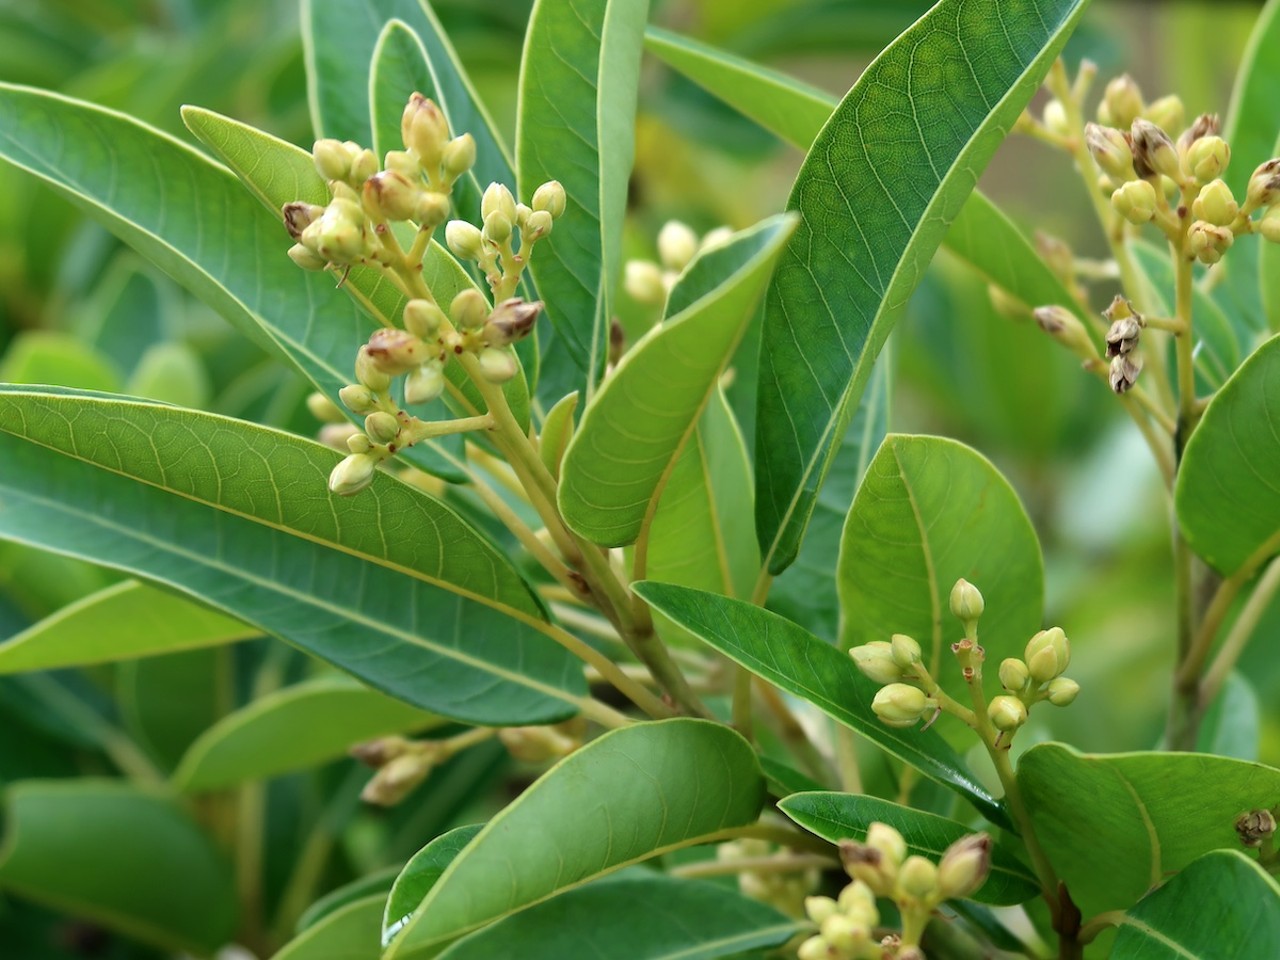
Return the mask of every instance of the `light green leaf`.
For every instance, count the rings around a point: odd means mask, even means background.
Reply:
[[[1274,148],[1280,133],[1280,104],[1275,95],[1276,84],[1280,82],[1280,2],[1270,0],[1256,21],[1238,70],[1222,135],[1231,146],[1234,163],[1230,165],[1223,178],[1236,197],[1243,198],[1248,180],[1256,166],[1275,155]]]
[[[967,688],[950,658],[949,646],[960,627],[948,608],[950,591],[961,576],[980,588],[987,606],[979,630],[989,663],[996,665],[1005,657],[1021,655],[1027,641],[1040,628],[1043,604],[1043,568],[1037,536],[1015,492],[991,463],[971,448],[947,438],[888,435],[871,463],[851,507],[843,531],[837,575],[843,623],[841,646],[847,648],[903,632],[920,642],[929,671],[955,696],[967,697]]]
[[[708,960],[729,956],[740,957],[746,950],[779,946],[805,927],[768,906],[724,887],[706,882],[678,879],[638,869],[615,878],[608,878],[565,893],[468,936],[444,952],[441,960],[482,960],[518,956],[523,960],[562,960],[566,958],[591,957],[595,960]]]
[[[1196,751],[1248,761],[1258,760],[1262,718],[1258,696],[1248,681],[1237,672],[1231,672],[1227,677],[1222,689],[1206,710],[1198,732]]]
[[[153,344],[141,355],[125,389],[128,394],[188,407],[203,408],[209,404],[211,389],[209,376],[199,355],[191,346],[177,341]]]
[[[0,487],[10,508],[0,512],[0,536],[105,563],[166,585],[288,640],[407,702],[463,721],[492,724],[546,722],[573,714],[585,689],[580,664],[545,635],[544,609],[507,559],[444,504],[383,474],[355,498],[339,498],[327,493],[326,476],[340,457],[336,452],[289,434],[212,415],[146,402],[44,388],[0,388]]]
[[[764,797],[764,783],[758,762],[748,743],[728,727],[707,721],[679,718],[633,726],[608,733],[562,760],[482,829],[433,885],[426,898],[384,953],[385,959],[434,956],[459,936],[623,866],[702,841],[724,830],[754,823]]]
[[[455,828],[435,838],[415,854],[401,870],[395,879],[387,899],[382,928],[382,942],[387,943],[404,927],[448,866],[482,829],[484,824],[475,824]]]
[[[994,822],[1007,822],[997,800],[971,774],[955,751],[933,730],[892,728],[883,724],[870,709],[879,686],[858,672],[849,657],[784,618],[748,603],[682,587],[649,581],[633,585],[634,591],[661,613],[755,674],[809,702],[834,719],[857,732],[933,780],[955,790]]]
[[[169,798],[116,781],[82,780],[70,781],[25,781],[6,790],[6,835],[0,855],[0,889],[85,918],[167,950],[208,954],[229,941],[235,929],[236,899],[231,873],[211,842],[185,812]]]
[[[295,935],[299,935],[335,912],[358,900],[362,900],[377,894],[385,900],[400,869],[398,865],[383,868],[359,878],[331,891],[312,903],[299,918],[295,927]]]
[[[803,792],[787,796],[778,805],[782,812],[806,829],[835,844],[846,839],[863,840],[870,823],[881,822],[893,827],[903,836],[911,853],[920,855],[937,862],[945,850],[955,841],[976,831],[959,822],[874,797],[834,792]],[[991,851],[991,868],[986,882],[971,898],[980,902],[1002,905],[1022,903],[1036,896],[1039,889],[1034,874],[1013,852],[1009,844],[996,836]]]
[[[14,337],[0,363],[0,381],[27,384],[50,383],[87,389],[112,390],[119,388],[119,380],[108,361],[94,349],[68,333],[51,330],[33,330],[20,333]],[[4,147],[0,140],[0,157]]]
[[[574,416],[580,397],[579,392],[575,391],[558,400],[547,414],[538,438],[538,450],[540,458],[550,474],[558,481],[565,451],[576,427]]]
[[[521,68],[517,139],[517,166],[520,195],[527,200],[542,182],[558,179],[566,190],[567,208],[550,235],[540,241],[529,267],[563,346],[593,383],[604,367],[614,287],[621,276],[622,230],[634,153],[635,109],[648,0],[536,0],[528,22]]]
[[[440,724],[442,720],[342,677],[327,677],[301,682],[257,699],[209,728],[190,747],[172,778],[175,788],[186,791],[205,791],[309,768],[341,756],[354,744],[383,735],[420,731]]]
[[[1208,851],[1241,847],[1233,822],[1244,811],[1273,808],[1280,796],[1280,770],[1252,763],[1200,754],[1168,753],[1084,754],[1059,743],[1035,745],[1020,758],[1016,774],[1038,837],[1056,871],[1086,917],[1105,910],[1129,908],[1151,888]]]
[[[877,354],[927,262],[972,189],[976,177],[1033,93],[1084,9],[1083,0],[1038,0],[1014,6],[994,0],[942,0],[873,62],[839,106],[809,152],[787,205],[803,217],[767,293],[757,420],[757,530],[768,571],[777,574],[794,560],[822,481],[855,410]]]
[[[1280,549],[1280,431],[1280,395],[1273,389],[1280,376],[1280,337],[1270,339],[1251,355],[1214,397],[1186,447],[1176,481],[1175,504],[1179,523],[1192,549],[1222,574],[1233,575],[1243,568],[1255,569]]]
[[[0,644],[0,674],[89,665],[225,644],[261,634],[260,630],[196,604],[181,596],[133,581],[124,581],[77,601]]]
[[[329,913],[313,925],[308,927],[273,956],[271,960],[378,960],[380,955],[379,930],[385,896],[382,892],[352,901]]]
[[[702,254],[685,276],[690,292],[673,291],[673,296],[682,306],[677,314],[642,338],[626,355],[589,404],[565,455],[558,500],[568,526],[593,542],[613,546],[634,542],[653,512],[673,468],[740,339],[756,303],[794,225],[792,217],[774,217],[736,235],[732,241]]]
[[[407,149],[401,135],[401,118],[411,94],[419,91],[430,97],[432,87],[425,48],[411,28],[401,20],[392,19],[383,26],[373,50],[368,80],[372,140],[368,144],[380,161],[388,151]]]
[[[1112,956],[1148,960],[1215,960],[1230,957],[1267,957],[1280,955],[1280,884],[1252,859],[1237,850],[1211,852],[1198,859],[1125,913],[1113,946]]]

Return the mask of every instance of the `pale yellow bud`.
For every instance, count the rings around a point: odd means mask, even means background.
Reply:
[[[470,170],[475,163],[476,155],[476,145],[473,136],[469,133],[465,133],[447,142],[443,151],[441,165],[446,177],[453,180]]]
[[[1045,106],[1042,117],[1043,124],[1050,132],[1060,136],[1066,136],[1069,131],[1069,127],[1065,108],[1061,101],[1055,98],[1048,101]]]
[[[908,671],[922,660],[922,651],[919,643],[909,636],[902,634],[893,634],[890,643],[893,661],[904,671]]]
[[[976,621],[981,617],[984,611],[984,600],[978,588],[963,578],[959,578],[951,590],[949,599],[951,614],[967,625]]]
[[[1203,136],[1191,143],[1186,152],[1183,165],[1186,173],[1202,184],[1208,183],[1220,176],[1228,165],[1230,158],[1230,147],[1220,136]]]
[[[491,243],[501,245],[511,238],[514,223],[502,211],[494,210],[484,219],[483,237]]]
[[[1088,123],[1085,128],[1086,145],[1103,173],[1121,182],[1134,179],[1136,175],[1133,164],[1133,155],[1128,142],[1121,131],[1114,128],[1093,123]]]
[[[901,834],[893,827],[883,822],[873,821],[868,827],[865,841],[866,845],[879,851],[884,857],[887,863],[895,869],[902,864],[907,855],[908,849],[905,841]]]
[[[805,898],[804,903],[805,912],[809,919],[820,925],[829,917],[840,911],[837,901],[829,897],[821,896],[810,896]]]
[[[1006,658],[1001,663],[998,669],[998,677],[1003,688],[1015,693],[1022,691],[1026,686],[1030,676],[1027,666],[1020,658]]]
[[[1216,179],[1203,187],[1192,204],[1192,214],[1195,219],[1205,221],[1216,226],[1223,227],[1229,226],[1238,214],[1239,208],[1229,188],[1223,180]]]
[[[490,312],[488,301],[480,291],[472,287],[468,287],[457,294],[450,304],[449,313],[454,324],[461,330],[477,330],[483,326]]]
[[[827,943],[846,956],[851,956],[869,941],[870,931],[864,926],[857,923],[852,919],[840,913],[835,913],[820,924],[821,936]]]
[[[1143,113],[1144,117],[1164,130],[1169,131],[1176,131],[1182,129],[1185,119],[1185,110],[1182,100],[1176,95],[1168,95],[1158,99],[1147,106]]]
[[[1150,222],[1154,217],[1158,201],[1156,190],[1148,180],[1132,180],[1123,184],[1111,194],[1111,205],[1119,215],[1129,222],[1138,225]]]
[[[483,237],[480,230],[471,223],[461,220],[451,220],[446,227],[446,242],[452,252],[462,260],[478,260],[484,255]]]
[[[368,355],[376,368],[389,376],[396,376],[406,373],[426,361],[433,352],[422,339],[407,331],[394,328],[384,328],[374,332],[370,337],[367,346]]]
[[[330,474],[328,486],[333,493],[344,496],[353,494],[365,488],[370,484],[378,462],[376,458],[367,454],[352,454],[338,463]]]
[[[821,935],[815,935],[805,940],[800,946],[797,953],[798,960],[840,960],[840,955],[830,948],[826,940]]]
[[[346,144],[335,139],[322,139],[315,142],[312,153],[317,170],[324,179],[332,181],[345,181],[351,170],[353,153]]]
[[[663,265],[669,270],[682,271],[697,253],[699,245],[697,236],[691,228],[679,221],[671,220],[662,226],[657,239],[658,254]]]
[[[1259,165],[1252,175],[1246,189],[1246,213],[1259,208],[1271,208],[1280,202],[1280,158],[1273,158]]]
[[[1187,236],[1187,251],[1202,262],[1210,265],[1219,261],[1224,253],[1231,247],[1234,241],[1234,234],[1229,228],[1217,226],[1206,221],[1196,220],[1189,229]]]
[[[1026,722],[1028,714],[1025,704],[1017,697],[1006,695],[1000,695],[992,698],[988,706],[988,717],[997,730],[1004,732],[1015,730]]]
[[[907,727],[912,726],[921,719],[926,712],[936,705],[922,690],[902,683],[892,683],[877,692],[872,704],[873,711],[889,727]]]
[[[1280,205],[1269,210],[1257,223],[1257,230],[1267,241],[1280,244]]]
[[[902,864],[898,872],[897,879],[898,890],[906,896],[918,901],[930,900],[936,896],[938,881],[938,868],[933,862],[921,856],[914,855],[907,858]]]
[[[667,291],[663,279],[661,268],[654,262],[642,260],[632,260],[625,263],[623,285],[627,294],[636,302],[647,305],[657,305],[665,302]]]
[[[445,379],[439,361],[430,361],[409,372],[406,377],[404,387],[404,399],[406,404],[414,405],[430,402],[442,394],[445,387]]]
[[[415,216],[422,190],[406,177],[396,172],[383,170],[364,181],[362,192],[365,209],[376,219],[395,221],[405,221]]]
[[[328,265],[327,260],[301,243],[296,243],[288,249],[287,254],[294,263],[303,269],[313,271],[321,271]]]
[[[1058,677],[1050,682],[1047,688],[1047,698],[1052,705],[1064,707],[1070,705],[1078,695],[1080,688],[1077,682],[1065,677]]]
[[[525,235],[531,242],[540,239],[550,233],[553,227],[553,215],[548,211],[533,210],[526,218],[525,225]]]
[[[404,325],[407,331],[414,335],[427,340],[436,338],[445,319],[443,311],[435,304],[425,299],[412,299],[407,302],[402,314]]]
[[[963,837],[950,845],[944,853],[939,863],[937,881],[939,895],[943,899],[968,897],[977,891],[985,881],[990,869],[992,840],[986,833],[980,833]]]
[[[567,202],[567,197],[563,186],[559,181],[553,180],[541,184],[535,191],[531,200],[531,207],[533,211],[544,211],[550,214],[552,218],[558,219],[564,213]]]
[[[509,189],[505,186],[496,182],[491,184],[485,189],[481,203],[481,216],[487,221],[490,215],[496,212],[501,213],[509,223],[514,223],[517,217],[516,202]]]
[[[361,347],[357,355],[355,370],[356,377],[359,383],[374,393],[380,393],[389,389],[391,382],[391,377],[379,368],[372,357],[367,344]]]
[[[1070,643],[1063,630],[1059,626],[1037,632],[1026,645],[1024,658],[1031,678],[1037,683],[1045,683],[1061,675],[1066,669],[1070,660]]]
[[[448,125],[443,113],[435,102],[415,92],[410,98],[402,115],[401,129],[402,139],[406,148],[416,153],[424,169],[431,171],[439,167],[446,145],[450,139]]]
[[[895,658],[891,643],[883,641],[872,641],[849,649],[850,655],[859,671],[878,684],[891,684],[903,679],[906,674]]]
[[[478,358],[481,373],[489,382],[498,384],[506,382],[515,377],[518,371],[518,366],[515,356],[510,350],[490,347],[480,351]]]
[[[317,420],[325,423],[336,424],[346,423],[345,413],[325,394],[318,392],[313,392],[306,397],[306,404],[309,411]]]
[[[880,921],[874,893],[868,885],[860,880],[854,879],[841,890],[837,903],[840,911],[856,921],[869,927],[873,927]]]
[[[386,411],[376,411],[365,417],[364,428],[366,434],[372,442],[380,444],[388,444],[395,440],[400,430],[400,424],[396,416]]]
[[[353,412],[360,415],[367,414],[378,408],[378,400],[374,393],[366,386],[362,384],[352,384],[343,387],[339,392],[339,396],[343,403]]]
[[[447,221],[451,208],[449,197],[445,194],[433,191],[421,191],[412,218],[423,228],[432,229]]]
[[[1129,127],[1132,123],[1144,110],[1144,103],[1140,89],[1131,76],[1125,74],[1112,80],[1106,87],[1103,101],[1107,108],[1112,123],[1121,127]]]

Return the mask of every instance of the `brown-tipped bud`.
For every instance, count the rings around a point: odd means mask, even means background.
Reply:
[[[442,394],[445,387],[445,379],[439,361],[430,361],[409,372],[404,381],[404,399],[406,404],[414,405],[430,402]]]
[[[986,833],[980,833],[964,837],[951,844],[944,853],[939,863],[937,881],[938,891],[942,899],[964,898],[973,894],[982,886],[990,870],[992,840]]]
[[[306,227],[323,215],[325,208],[318,205],[298,201],[285,204],[281,207],[283,221],[287,231],[292,239],[298,241]]]
[[[484,218],[483,237],[489,242],[500,245],[508,241],[512,235],[513,223],[503,212],[496,210]]]
[[[434,757],[413,751],[395,758],[380,768],[361,793],[361,799],[366,803],[388,807],[398,805],[421,783],[425,780],[435,764]]]
[[[531,208],[535,211],[544,211],[558,219],[565,211],[567,200],[565,189],[559,181],[553,180],[541,184],[535,191],[531,200]]]
[[[454,324],[461,330],[477,330],[483,327],[490,313],[488,301],[480,291],[472,287],[467,287],[456,295],[450,304],[449,313]]]
[[[1128,317],[1114,322],[1110,327],[1105,337],[1107,358],[1112,358],[1132,352],[1138,345],[1141,332],[1141,325],[1136,317]]]
[[[1129,127],[1135,119],[1141,115],[1145,107],[1139,86],[1127,73],[1110,81],[1106,88],[1103,100],[1112,124],[1122,127]]]
[[[324,423],[335,424],[346,423],[346,417],[342,410],[325,394],[318,392],[313,392],[306,397],[306,405],[310,413],[318,420]]]
[[[416,153],[424,170],[434,172],[440,166],[445,148],[450,138],[448,124],[436,102],[416,92],[410,98],[402,115],[401,127],[402,139],[406,148]]]
[[[1142,368],[1142,363],[1139,353],[1117,356],[1111,360],[1108,376],[1109,385],[1116,394],[1124,394],[1135,385]]]
[[[984,600],[978,588],[962,577],[956,581],[951,591],[949,599],[951,614],[967,626],[977,621],[982,615],[984,611]]]
[[[1006,658],[1000,664],[998,670],[999,681],[1004,689],[1014,693],[1022,692],[1027,685],[1030,676],[1028,668],[1025,662],[1018,658]]]
[[[1206,184],[1219,177],[1229,164],[1230,156],[1230,145],[1219,136],[1209,135],[1195,140],[1188,148],[1184,156],[1183,168],[1198,184]]]
[[[422,189],[399,173],[385,170],[366,179],[361,190],[365,209],[376,219],[395,221],[411,220],[416,214]]]
[[[1245,213],[1261,208],[1268,209],[1280,202],[1280,158],[1274,158],[1259,165],[1252,175],[1246,189]]]
[[[1157,194],[1153,185],[1148,180],[1132,180],[1123,184],[1111,194],[1111,204],[1114,210],[1127,221],[1136,225],[1148,223],[1153,219],[1157,205]]]
[[[1257,223],[1257,230],[1268,242],[1280,243],[1280,205],[1269,210]]]
[[[364,428],[366,434],[373,443],[382,444],[388,444],[394,441],[400,432],[400,423],[396,416],[386,411],[376,411],[365,417]]]
[[[393,377],[406,373],[426,361],[433,352],[422,339],[407,331],[394,328],[384,328],[374,332],[370,337],[367,346],[368,355],[376,368],[383,373]]]
[[[305,270],[316,271],[323,270],[328,265],[328,261],[301,243],[296,243],[288,249],[287,254],[296,265]]]
[[[850,840],[840,841],[839,850],[844,868],[850,877],[865,884],[875,895],[886,896],[892,892],[897,869],[897,862],[890,862],[881,851],[868,845]]]
[[[517,217],[516,202],[510,190],[504,185],[494,182],[485,189],[481,203],[481,215],[486,221],[491,214],[496,212],[501,213],[510,223],[514,223]]]
[[[495,347],[507,346],[524,338],[531,332],[543,308],[541,300],[529,304],[520,298],[511,298],[498,304],[489,316],[483,327],[483,338],[487,345]]]
[[[436,304],[424,299],[411,299],[405,305],[402,316],[405,329],[412,334],[425,340],[434,339],[438,334],[446,318],[444,312]]]
[[[887,863],[895,869],[902,864],[908,853],[908,849],[905,840],[897,830],[888,824],[879,821],[875,821],[869,824],[865,840],[866,845],[881,852]]]
[[[1164,130],[1169,131],[1176,131],[1182,129],[1185,119],[1185,109],[1181,98],[1176,95],[1168,95],[1158,99],[1147,106],[1142,115],[1148,120]]]
[[[1242,844],[1247,847],[1254,848],[1260,847],[1264,841],[1271,837],[1276,832],[1276,819],[1270,810],[1262,809],[1255,809],[1240,815],[1235,821],[1234,826]]]
[[[890,643],[891,651],[894,662],[905,671],[911,671],[922,659],[922,651],[918,642],[906,634],[893,634]]]
[[[1041,329],[1065,345],[1074,349],[1091,349],[1091,342],[1087,331],[1078,317],[1065,307],[1054,305],[1037,307],[1032,312],[1033,318]]]
[[[1216,226],[1206,221],[1198,220],[1191,224],[1187,235],[1186,248],[1188,253],[1207,265],[1217,263],[1234,242],[1234,234],[1229,228]]]
[[[898,872],[897,881],[897,889],[899,893],[915,901],[931,901],[937,897],[938,877],[938,867],[931,861],[919,855],[912,855],[904,861]]]
[[[1070,705],[1078,695],[1080,688],[1078,683],[1070,678],[1058,677],[1051,681],[1046,688],[1047,698],[1052,705],[1063,707]]]
[[[684,269],[697,253],[699,245],[698,237],[690,227],[680,221],[672,220],[662,226],[657,239],[658,254],[663,266],[672,271],[679,271]]]
[[[422,191],[412,218],[423,228],[428,229],[435,228],[446,221],[451,211],[450,199],[447,195],[433,191]]]
[[[371,483],[378,461],[375,457],[368,454],[352,454],[338,463],[330,474],[328,486],[333,493],[344,496],[353,494],[365,488]]]
[[[481,350],[478,355],[478,360],[481,374],[491,383],[499,384],[504,383],[514,378],[518,371],[518,364],[514,355],[509,349],[488,347]]]
[[[534,210],[527,216],[523,235],[531,242],[536,241],[550,233],[553,227],[553,219],[550,212]]]
[[[665,301],[667,293],[661,268],[655,262],[642,260],[632,260],[625,263],[623,285],[626,294],[639,303],[655,306]]]
[[[1009,695],[998,695],[992,699],[988,705],[988,716],[992,724],[999,732],[1010,732],[1016,730],[1026,722],[1028,713],[1025,705],[1019,698]]]
[[[312,153],[317,170],[323,178],[329,181],[345,181],[350,173],[354,154],[359,151],[350,149],[355,144],[347,144],[337,140],[328,138],[315,141]]]
[[[370,388],[362,384],[352,384],[343,387],[339,392],[339,396],[343,403],[354,413],[361,415],[365,415],[378,408],[378,399]]]
[[[905,678],[906,674],[894,657],[892,645],[884,641],[873,641],[851,648],[849,652],[858,670],[870,679],[882,685],[895,683]]]
[[[469,133],[465,133],[447,142],[443,151],[441,163],[442,169],[448,179],[454,180],[472,168],[476,159],[476,145],[473,136]]]
[[[872,708],[881,721],[890,727],[903,728],[912,726],[931,710],[936,708],[936,702],[921,690],[903,683],[892,683],[878,691],[872,702]]]
[[[1132,150],[1135,161],[1135,170],[1141,176],[1148,176],[1151,172],[1169,177],[1177,181],[1181,176],[1181,167],[1178,153],[1171,140],[1163,129],[1150,121],[1139,118],[1132,121],[1131,134]]]
[[[380,369],[372,357],[367,344],[361,346],[357,355],[355,366],[355,372],[357,381],[374,393],[382,393],[389,389],[391,382],[391,377]]]
[[[349,751],[350,756],[367,766],[377,769],[409,751],[413,744],[401,736],[388,736],[354,745]]]
[[[446,242],[452,252],[462,260],[480,260],[484,254],[484,241],[481,231],[471,223],[461,220],[451,220],[446,226]]]
[[[1089,122],[1085,128],[1085,138],[1088,149],[1101,170],[1107,175],[1122,183],[1136,178],[1131,147],[1125,135],[1118,129]]]
[[[1037,683],[1046,683],[1062,674],[1070,663],[1070,643],[1061,627],[1052,627],[1035,634],[1027,643],[1024,656],[1031,678]]]
[[[1201,114],[1180,136],[1177,142],[1177,148],[1180,154],[1184,157],[1192,144],[1204,137],[1218,134],[1220,128],[1217,114]]]
[[[1227,227],[1233,222],[1239,212],[1239,208],[1229,188],[1223,180],[1216,179],[1203,187],[1192,204],[1192,214],[1195,219],[1204,221],[1220,227]]]

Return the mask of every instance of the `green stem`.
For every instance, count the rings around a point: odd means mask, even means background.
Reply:
[[[1199,685],[1198,707],[1201,712],[1209,706],[1218,694],[1227,676],[1234,667],[1263,615],[1270,605],[1280,585],[1280,556],[1270,562],[1242,610],[1233,624],[1212,664]]]

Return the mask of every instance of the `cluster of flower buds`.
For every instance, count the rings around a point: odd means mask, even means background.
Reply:
[[[771,905],[789,916],[803,915],[805,899],[817,886],[820,880],[819,872],[812,868],[796,871],[782,871],[752,868],[745,866],[737,872],[739,889],[743,895]],[[758,838],[743,838],[721,844],[717,847],[716,858],[720,863],[731,864],[749,861],[758,863],[787,853],[776,845]]]
[[[658,262],[640,259],[629,260],[624,266],[624,288],[628,295],[639,304],[650,306],[662,306],[680,274],[699,252],[720,245],[733,235],[728,227],[716,227],[700,238],[688,225],[680,221],[672,220],[664,224],[657,237]]]
[[[1063,675],[1070,661],[1070,643],[1061,627],[1052,627],[1036,633],[1027,643],[1023,658],[1006,658],[1000,664],[998,674],[1001,685],[1007,692],[992,699],[988,706],[988,715],[996,729],[1002,732],[1011,732],[1026,723],[1029,707],[1045,699],[1054,706],[1066,706],[1074,701],[1079,692],[1079,684]]]
[[[389,736],[357,745],[351,749],[351,755],[377,771],[361,792],[361,799],[370,804],[387,807],[398,805],[415,788],[427,778],[431,771],[448,757],[447,741],[413,741],[397,736]]]
[[[481,205],[482,227],[460,219],[451,220],[446,227],[446,243],[459,259],[478,262],[496,298],[504,299],[513,293],[535,242],[551,234],[554,220],[563,215],[567,201],[565,190],[558,181],[549,181],[536,188],[529,204],[517,203],[509,188],[492,182],[483,193]]]

